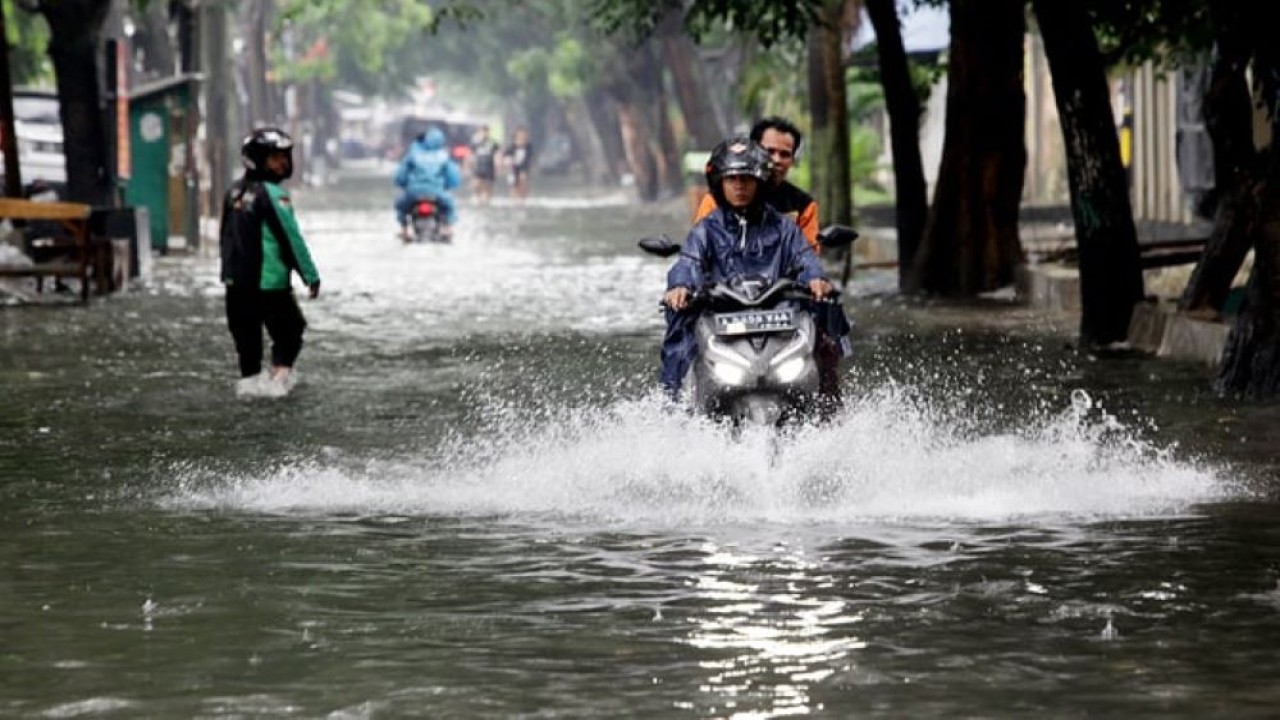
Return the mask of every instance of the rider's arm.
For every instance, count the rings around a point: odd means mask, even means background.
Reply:
[[[706,227],[709,220],[705,220],[695,225],[688,235],[678,258],[669,271],[667,288],[683,287],[693,290],[702,286],[705,281],[704,265],[708,247]]]
[[[394,183],[397,187],[404,188],[407,186],[409,172],[411,161],[411,155],[406,153],[398,165],[394,175]]]
[[[458,164],[451,160],[445,163],[444,170],[444,188],[448,190],[456,188],[461,185],[461,170]]]
[[[265,184],[269,200],[266,204],[265,220],[273,235],[277,235],[280,243],[287,244],[287,248],[282,248],[283,252],[293,257],[292,265],[309,288],[315,289],[319,286],[320,278],[298,225],[289,196],[282,188],[273,184]]]
[[[797,225],[788,221],[779,222],[779,229],[783,234],[782,240],[791,261],[783,266],[797,268],[799,272],[795,279],[806,284],[815,279],[826,279],[825,271],[818,256]]]

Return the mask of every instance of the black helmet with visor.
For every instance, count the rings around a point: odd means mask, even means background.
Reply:
[[[741,176],[754,177],[761,185],[769,180],[772,169],[772,162],[768,153],[756,142],[745,136],[737,136],[724,141],[713,150],[705,167],[705,174],[709,190],[719,206],[728,207],[723,190],[723,180],[728,177]]]
[[[241,148],[241,160],[249,176],[276,182],[289,178],[292,174],[293,168],[292,153],[293,141],[289,134],[279,128],[265,127],[254,130],[244,138]],[[267,158],[275,152],[283,152],[288,162],[284,171],[278,173],[271,170],[267,165]]]

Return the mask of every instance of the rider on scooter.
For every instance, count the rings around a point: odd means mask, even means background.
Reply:
[[[684,313],[692,293],[706,283],[723,281],[736,275],[761,275],[772,280],[789,275],[807,286],[815,299],[825,299],[833,290],[815,253],[796,223],[784,217],[765,202],[760,188],[770,177],[771,159],[763,147],[746,137],[736,137],[723,142],[713,151],[705,168],[707,185],[718,207],[692,228],[677,260],[668,273],[668,288],[662,301],[666,307],[667,330],[663,341],[661,383],[671,397],[677,396],[683,379],[698,352],[692,327],[696,313]]]
[[[408,240],[412,238],[410,226],[414,203],[422,199],[433,200],[440,212],[443,223],[441,233],[447,239],[456,220],[455,202],[449,191],[459,186],[461,182],[461,170],[449,154],[443,131],[436,127],[431,127],[411,145],[397,168],[394,178],[395,185],[404,190],[394,203],[397,222],[401,228],[401,238]]]

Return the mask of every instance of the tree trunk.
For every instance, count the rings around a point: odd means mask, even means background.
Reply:
[[[615,185],[620,181],[626,156],[625,144],[620,131],[620,123],[612,101],[603,91],[595,86],[588,90],[583,101],[589,118],[599,141],[603,155],[604,171],[603,180]]]
[[[1212,195],[1216,198],[1214,230],[1179,302],[1179,310],[1216,317],[1224,306],[1233,281],[1251,246],[1251,235],[1257,219],[1260,184],[1256,171],[1258,155],[1253,143],[1253,108],[1246,72],[1251,52],[1244,32],[1248,25],[1238,13],[1238,5],[1223,9],[1214,3],[1211,8],[1216,51],[1210,84],[1203,104],[1206,124],[1213,146],[1215,185]]]
[[[175,27],[175,32],[178,49],[180,69],[182,73],[195,73],[199,67],[199,58],[198,53],[196,11],[192,6],[192,0],[177,0],[171,3],[170,9]]]
[[[581,97],[561,99],[556,104],[557,118],[570,138],[575,163],[582,169],[581,180],[588,185],[595,185],[605,174],[604,161],[600,145],[591,126],[589,117]]]
[[[842,0],[824,0],[821,21],[812,28],[807,41],[809,105],[812,121],[811,140],[812,194],[818,202],[821,223],[852,224],[849,123],[843,60],[842,30],[846,3]]]
[[[1259,32],[1254,47],[1254,77],[1259,79],[1264,101],[1262,105],[1269,114],[1271,140],[1266,152],[1266,175],[1259,197],[1259,221],[1253,237],[1254,264],[1247,287],[1244,305],[1229,335],[1217,384],[1219,390],[1225,393],[1253,398],[1273,398],[1280,394],[1280,153],[1276,150],[1280,139],[1280,90],[1275,82],[1280,76],[1280,50],[1266,33]],[[1265,28],[1266,12],[1251,6],[1250,10],[1257,15],[1246,27]]]
[[[685,127],[694,148],[701,150],[710,150],[724,138],[724,132],[719,124],[707,90],[702,64],[698,56],[696,47],[690,38],[682,30],[680,13],[672,11],[666,14],[658,29],[664,63],[671,76],[678,104],[685,123]]]
[[[1280,173],[1273,167],[1264,185],[1260,206],[1262,215],[1255,234],[1254,263],[1247,286],[1244,303],[1225,345],[1217,386],[1222,393],[1253,398],[1273,398],[1280,394]]]
[[[0,149],[4,156],[4,196],[14,198],[21,198],[23,194],[13,114],[12,89],[12,80],[10,72],[9,52],[0,53]],[[7,38],[7,20],[5,7],[0,6],[0,38]]]
[[[67,200],[101,206],[110,203],[112,194],[109,176],[106,127],[98,82],[98,41],[101,28],[111,4],[109,0],[64,0],[56,3],[42,3],[39,7],[50,28],[49,52],[57,81],[60,119],[63,127],[67,175]]]
[[[1126,174],[1121,161],[1104,66],[1093,31],[1083,6],[1058,0],[1032,0],[1044,42],[1064,139],[1079,260],[1081,304],[1080,340],[1083,346],[1102,346],[1126,341],[1133,307],[1143,297],[1143,280]]]
[[[1025,105],[1022,78],[1025,23],[1021,0],[954,0],[951,4],[951,56],[944,148],[933,204],[907,283],[907,290],[961,298],[1011,285],[1022,254],[1018,232],[1018,213],[1026,161],[1024,139]]]
[[[878,63],[890,121],[896,201],[896,222],[900,288],[905,288],[907,275],[923,233],[928,212],[927,189],[919,143],[919,125],[922,111],[920,99],[911,80],[910,71],[894,0],[867,0],[867,9],[877,37]]]
[[[660,196],[660,181],[657,168],[649,149],[651,144],[652,134],[642,110],[637,108],[634,103],[619,99],[618,104],[618,115],[619,127],[627,160],[640,198],[646,201],[654,201]]]
[[[248,40],[246,44],[247,69],[246,69],[248,104],[247,112],[250,128],[274,123],[275,113],[267,80],[268,60],[266,50],[269,44],[268,35],[268,15],[270,2],[249,2],[243,21],[243,31]]]
[[[674,145],[665,93],[662,88],[661,67],[653,53],[651,42],[621,49],[623,61],[621,74],[609,84],[609,92],[616,102],[620,130],[627,159],[635,179],[640,198],[646,201],[654,201],[679,190],[681,182],[679,152]]]

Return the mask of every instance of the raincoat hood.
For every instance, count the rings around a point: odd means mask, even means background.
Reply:
[[[445,144],[445,135],[439,128],[431,127],[417,143],[422,148],[426,150],[438,150],[444,148]]]

